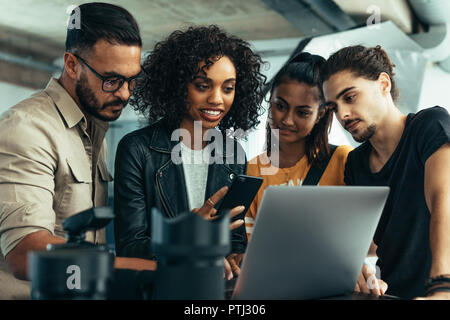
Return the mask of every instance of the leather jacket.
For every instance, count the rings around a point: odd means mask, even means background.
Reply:
[[[171,151],[180,141],[171,141],[171,135],[163,122],[159,121],[147,127],[132,132],[123,137],[118,146],[115,163],[114,202],[115,217],[114,226],[116,250],[117,256],[135,257],[149,259],[157,259],[151,251],[151,208],[156,207],[167,217],[172,218],[190,211],[183,168],[182,164],[175,164],[171,159]],[[205,195],[205,201],[218,190],[225,185],[229,186],[238,174],[246,174],[247,167],[245,153],[241,146],[234,138],[223,137],[223,155],[213,153],[213,157],[223,156],[223,164],[215,163],[209,165]],[[245,225],[231,231],[231,253],[241,253],[245,252],[247,241]],[[232,219],[244,219],[244,212]],[[227,150],[226,139],[234,150]],[[220,207],[220,201],[215,207]]]

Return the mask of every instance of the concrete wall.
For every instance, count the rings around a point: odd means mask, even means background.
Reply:
[[[32,94],[34,90],[28,88],[16,86],[5,82],[0,82],[0,114],[7,110],[10,107]]]

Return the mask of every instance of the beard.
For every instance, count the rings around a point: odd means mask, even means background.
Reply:
[[[76,94],[78,98],[83,109],[88,113],[94,117],[107,122],[113,121],[117,120],[120,116],[121,112],[115,112],[110,116],[101,113],[101,111],[105,109],[109,106],[123,105],[122,111],[129,101],[124,101],[118,98],[112,102],[108,102],[102,105],[101,106],[99,102],[94,93],[88,85],[87,83],[87,79],[82,75],[79,80],[76,84]]]
[[[354,140],[357,142],[362,143],[368,140],[375,134],[376,130],[376,125],[374,124],[372,124],[367,127],[367,129],[359,136],[353,136]]]

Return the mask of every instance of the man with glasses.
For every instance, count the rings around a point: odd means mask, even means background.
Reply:
[[[104,72],[104,76],[98,72],[76,53],[71,53],[74,57],[91,71],[95,76],[101,80],[101,90],[105,93],[110,93],[118,99],[107,102],[102,106],[98,106],[98,102],[94,100],[88,102],[88,99],[95,99],[95,96],[87,86],[83,86],[86,82],[86,78],[81,79],[81,83],[77,83],[76,92],[81,104],[85,109],[86,112],[95,117],[104,121],[112,121],[117,119],[120,115],[123,108],[127,103],[129,97],[135,86],[136,80],[141,75],[142,71],[128,78],[124,77],[124,76],[113,71]],[[129,90],[124,89],[126,98],[126,100],[120,99],[124,96],[118,93],[126,82]],[[106,45],[105,40],[101,40],[102,43],[97,46],[100,47]],[[109,114],[106,112],[99,112],[106,109],[110,111]],[[91,105],[95,101],[96,105]]]
[[[105,136],[109,122],[118,119],[132,93],[136,80],[140,76],[141,40],[138,25],[129,12],[120,7],[103,3],[86,3],[77,8],[79,28],[68,28],[64,58],[64,69],[59,79],[52,78],[44,90],[17,104],[0,117],[0,243],[0,299],[26,298],[30,295],[28,282],[16,280],[6,269],[6,264],[16,278],[27,280],[27,254],[31,251],[45,249],[47,245],[66,242],[61,223],[63,219],[89,208],[107,205],[107,183],[112,180],[106,166]],[[130,267],[130,262],[135,269],[152,269],[155,265],[146,261],[130,260],[116,258],[115,267]],[[86,234],[86,240],[96,243],[105,243],[105,232],[102,230]]]

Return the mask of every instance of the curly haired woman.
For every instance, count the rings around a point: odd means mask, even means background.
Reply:
[[[150,122],[149,126],[126,135],[119,144],[116,155],[115,172],[115,234],[117,255],[150,259],[157,259],[151,251],[150,211],[155,206],[167,217],[173,218],[183,213],[191,211],[213,220],[218,203],[225,194],[229,185],[237,175],[247,173],[245,153],[235,138],[230,137],[228,129],[247,130],[257,126],[265,78],[260,72],[262,61],[258,55],[252,52],[248,43],[226,33],[217,26],[212,26],[191,27],[184,31],[176,30],[165,40],[157,43],[153,51],[144,61],[143,68],[147,75],[137,83],[131,103],[137,111],[146,116]],[[225,261],[226,276],[230,279],[241,260],[247,244],[245,227],[243,223],[244,207],[240,206],[231,210],[230,215],[233,219],[231,235],[232,251]]]

